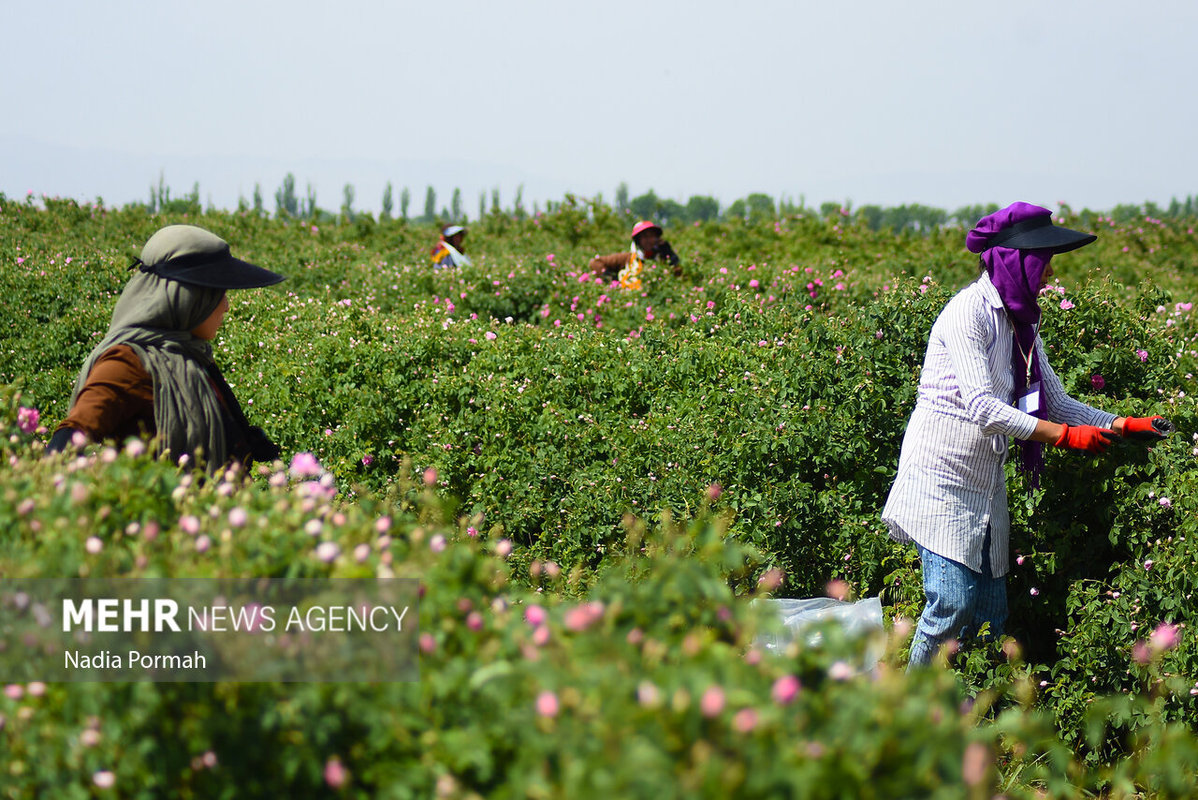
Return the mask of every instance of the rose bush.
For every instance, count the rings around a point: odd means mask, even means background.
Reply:
[[[953,292],[976,274],[956,229],[896,236],[851,220],[798,215],[777,222],[708,224],[668,232],[685,265],[682,278],[651,268],[642,290],[631,294],[582,274],[593,253],[623,248],[625,221],[599,205],[518,221],[496,215],[473,227],[471,268],[430,273],[423,262],[432,229],[396,222],[319,226],[233,214],[167,218],[64,201],[0,202],[0,321],[6,334],[0,381],[21,386],[6,396],[0,572],[6,575],[372,575],[385,568],[424,575],[431,597],[420,612],[433,668],[418,687],[52,687],[1,712],[24,772],[63,770],[65,786],[110,772],[119,787],[154,774],[149,743],[166,753],[167,774],[207,787],[325,786],[331,773],[345,792],[409,785],[468,794],[598,792],[599,771],[617,792],[780,792],[799,776],[878,775],[853,764],[883,764],[917,786],[933,785],[886,759],[910,759],[959,795],[966,761],[1012,796],[1036,786],[1186,796],[1185,765],[1194,728],[1198,653],[1192,640],[1195,487],[1193,281],[1194,243],[1183,222],[1117,224],[1090,214],[1100,242],[1054,263],[1059,283],[1042,297],[1048,355],[1072,394],[1117,413],[1168,415],[1180,432],[1151,450],[1127,443],[1098,458],[1051,451],[1042,486],[1030,495],[1012,466],[1011,630],[1021,654],[973,647],[958,658],[959,680],[879,674],[837,695],[851,646],[744,665],[751,615],[741,607],[767,569],[782,570],[781,596],[820,595],[829,579],[845,580],[857,596],[882,594],[890,616],[915,616],[922,599],[915,553],[887,542],[877,515],[892,479],[930,325]],[[35,445],[64,414],[77,367],[104,331],[131,256],[162,223],[192,221],[218,231],[240,254],[290,276],[279,288],[237,293],[216,353],[251,418],[283,443],[287,463],[198,487],[176,468],[117,447],[78,464],[41,462]],[[933,719],[928,742],[955,739],[941,761],[890,743],[929,723],[896,711],[905,692]],[[803,687],[794,698],[827,709],[780,720],[773,687],[789,675]],[[273,769],[244,752],[249,730],[281,754]],[[717,686],[727,729],[708,730],[702,699]],[[70,740],[131,741],[98,760]],[[799,743],[839,754],[835,768],[798,756]],[[179,746],[155,715],[188,721]],[[880,732],[857,745],[850,711]],[[1162,624],[1176,626],[1173,646],[1150,645]],[[387,516],[397,528],[384,548],[375,525]],[[681,540],[675,520],[695,519],[697,528]],[[94,707],[100,727],[68,714]]]

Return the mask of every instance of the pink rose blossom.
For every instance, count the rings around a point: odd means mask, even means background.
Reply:
[[[786,705],[792,702],[798,694],[801,687],[799,680],[793,675],[786,675],[777,679],[773,685],[771,694],[775,702],[781,705]]]
[[[290,473],[293,478],[306,478],[318,476],[324,471],[315,456],[308,452],[295,453],[290,464]]]
[[[339,758],[334,756],[327,761],[324,769],[323,776],[326,783],[331,789],[339,789],[344,786],[348,777],[348,773]]]
[[[582,632],[603,617],[604,605],[594,600],[569,609],[564,615],[563,623],[567,629],[576,632]]]
[[[717,716],[721,713],[725,705],[725,692],[718,686],[711,686],[704,693],[700,701],[700,709],[703,716],[710,718]]]
[[[18,410],[17,424],[19,429],[26,434],[31,434],[37,429],[40,416],[39,411],[35,408],[29,408],[21,406]]]
[[[1105,385],[1105,378],[1100,374],[1094,374],[1091,378],[1092,387],[1096,390],[1102,390]]]
[[[732,723],[733,729],[741,733],[749,733],[757,726],[758,720],[758,715],[755,709],[751,708],[746,708],[739,711],[733,716]]]
[[[1176,647],[1180,641],[1180,626],[1168,623],[1161,623],[1152,633],[1149,639],[1150,645],[1154,651],[1161,652],[1167,651]]]
[[[539,716],[553,718],[559,713],[560,707],[559,700],[554,692],[546,690],[540,693],[536,699],[536,711]]]
[[[837,661],[828,668],[828,676],[832,679],[838,681],[845,681],[852,677],[853,671],[850,665],[844,661]]]
[[[843,602],[848,597],[850,589],[849,584],[843,580],[836,579],[828,582],[825,588],[825,594],[829,597]]]
[[[764,571],[758,580],[758,585],[763,591],[770,592],[774,591],[783,583],[784,577],[784,573],[781,569],[775,568],[771,568]]]
[[[660,701],[660,690],[653,684],[647,681],[643,681],[639,684],[637,692],[638,702],[642,707],[652,708],[656,707]]]
[[[332,563],[340,553],[340,548],[335,542],[327,541],[319,544],[315,549],[315,553],[318,559],[325,563]]]

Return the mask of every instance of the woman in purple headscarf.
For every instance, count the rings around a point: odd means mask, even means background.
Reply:
[[[1047,360],[1038,332],[1041,312],[1036,297],[1052,275],[1051,257],[1092,243],[1096,236],[1053,225],[1050,210],[1020,201],[981,219],[965,240],[968,251],[980,254],[980,276],[948,302],[932,328],[921,375],[916,407],[905,430],[897,476],[882,514],[893,540],[916,543],[921,559],[926,600],[911,648],[910,666],[928,665],[941,644],[976,633],[987,622],[990,636],[1001,635],[1007,614],[1005,579],[1009,564],[1009,516],[1003,466],[1011,437],[1018,441],[1020,465],[1035,486],[1044,464],[1043,447],[1049,445],[1101,454],[1119,436],[1142,439],[1160,438],[1151,418],[1121,418],[1069,398]]]

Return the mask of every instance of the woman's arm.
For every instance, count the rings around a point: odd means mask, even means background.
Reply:
[[[1025,439],[1033,435],[1037,419],[1011,405],[1008,398],[999,397],[995,385],[996,371],[1011,370],[1009,355],[999,354],[1005,361],[1000,364],[992,364],[990,352],[995,334],[991,308],[979,296],[972,303],[967,298],[951,301],[933,327],[933,339],[938,339],[951,365],[951,374],[966,412],[986,436],[999,434]]]
[[[131,348],[124,345],[119,345],[103,353],[93,365],[84,386],[65,419],[57,426],[56,431],[66,429],[82,432],[94,441],[137,434],[140,428],[152,433],[154,428],[153,397],[153,380]]]
[[[629,264],[630,252],[621,252],[603,256],[597,256],[589,263],[588,267],[589,271],[598,273],[614,275]]]
[[[1090,425],[1102,428],[1112,429],[1121,434],[1124,419],[1089,406],[1069,396],[1049,363],[1043,341],[1037,337],[1036,345],[1041,371],[1042,390],[1049,415],[1056,421],[1070,425]]]

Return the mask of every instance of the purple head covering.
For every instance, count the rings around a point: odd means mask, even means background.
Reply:
[[[988,239],[1000,231],[1022,221],[1051,214],[1049,209],[1022,202],[1017,202],[981,219],[967,235],[966,246],[970,252],[979,253],[985,269],[1001,298],[1015,333],[1011,356],[1016,398],[1022,396],[1027,390],[1029,383],[1038,383],[1042,376],[1038,356],[1034,350],[1041,313],[1037,300],[1041,280],[1052,256],[1051,250],[1021,250],[1000,246],[989,246]],[[1036,486],[1044,463],[1042,444],[1024,439],[1020,444],[1022,469],[1030,478],[1032,487]],[[1042,396],[1040,407],[1034,414],[1037,418],[1048,419]]]

